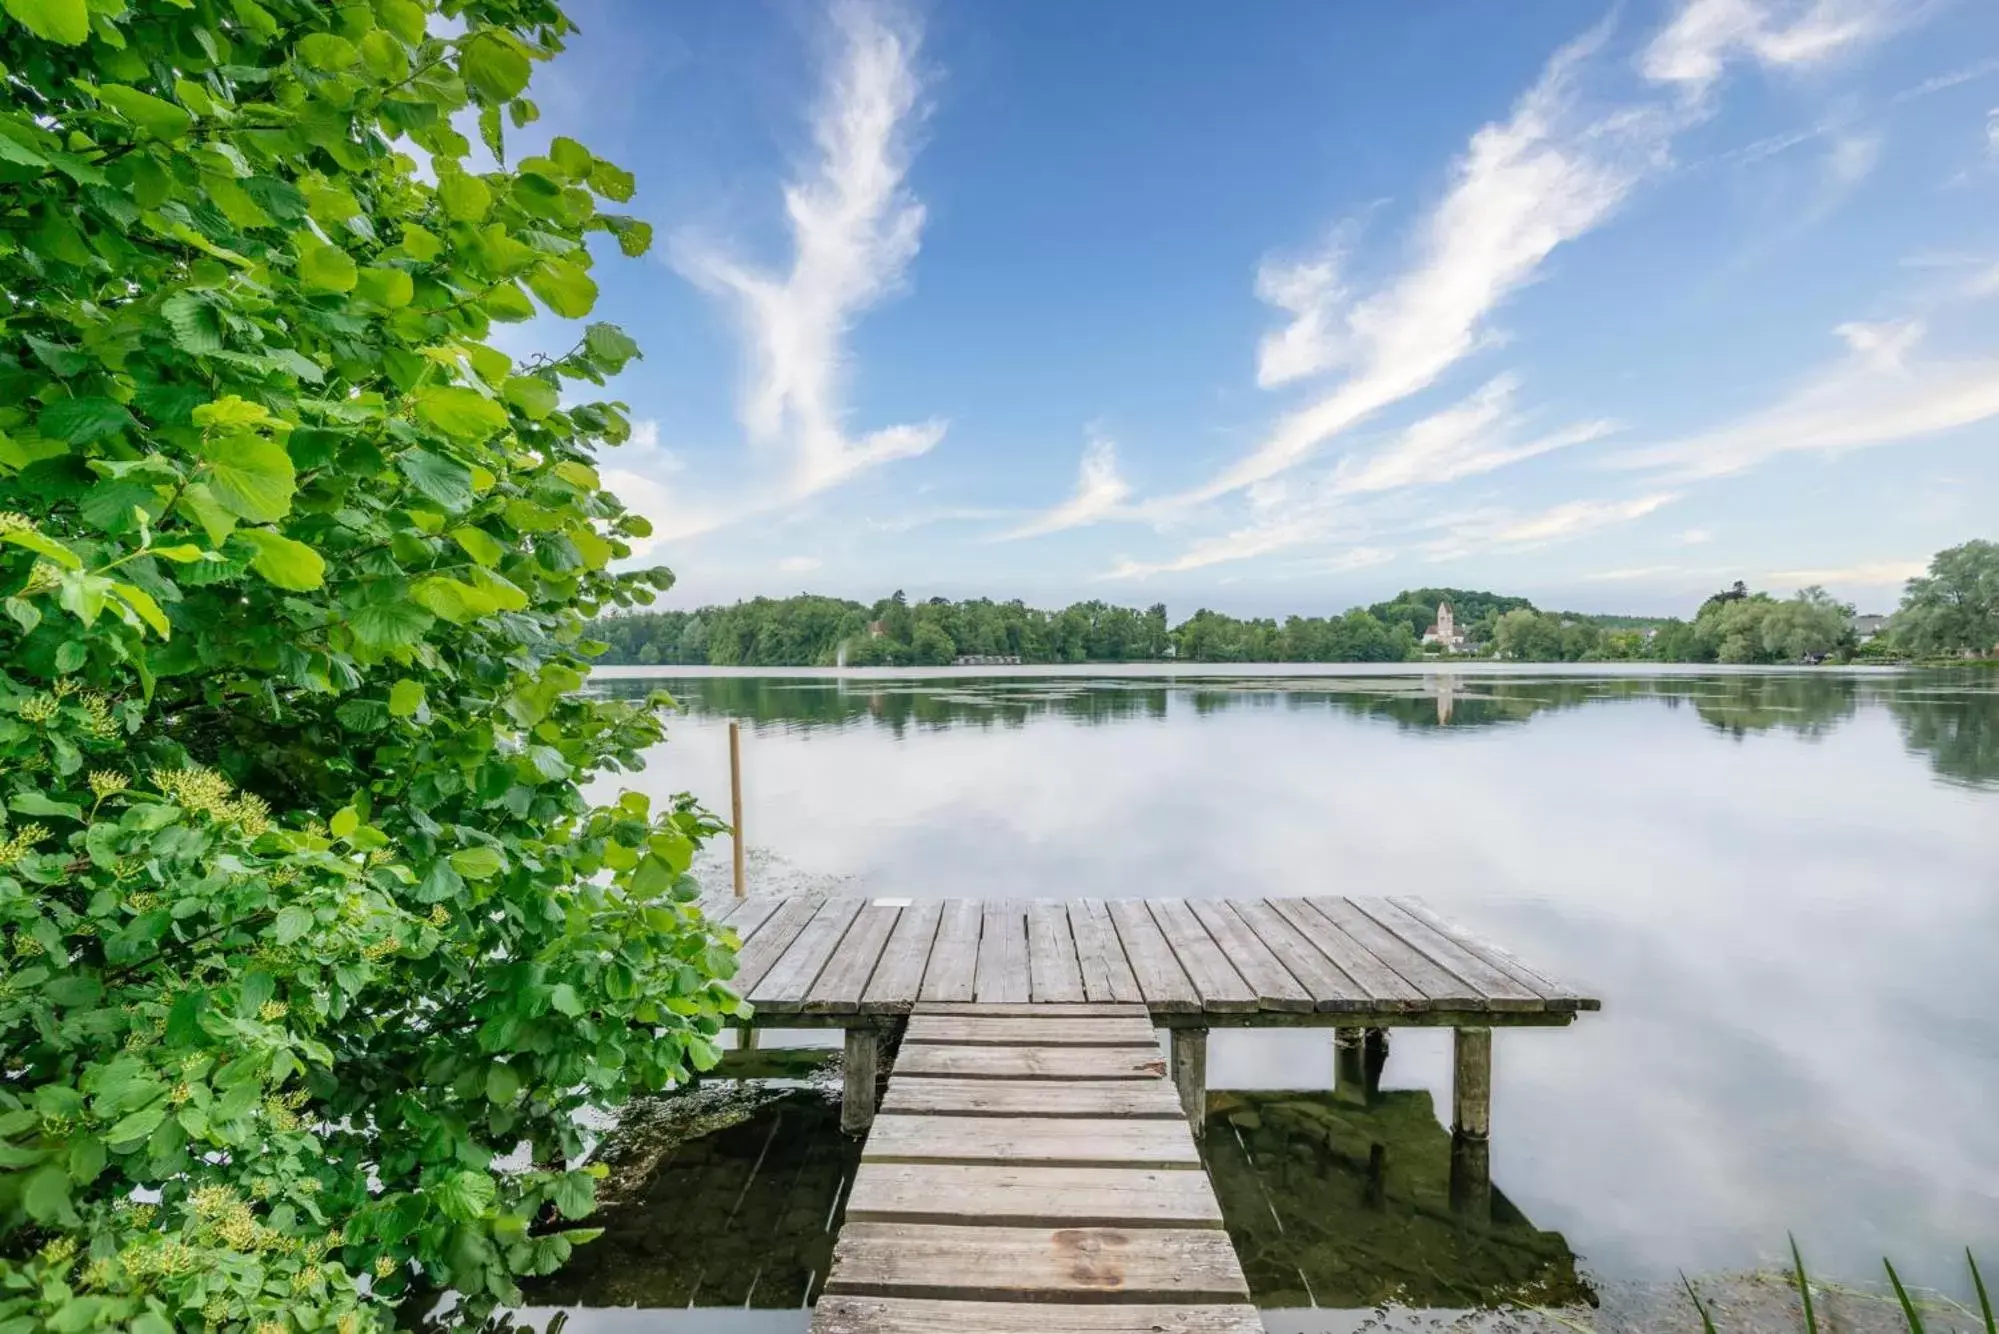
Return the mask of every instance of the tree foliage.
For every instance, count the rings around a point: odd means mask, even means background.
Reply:
[[[1936,554],[1926,575],[1910,580],[1893,623],[1894,638],[1914,652],[1926,654],[1971,652],[1981,654],[1999,651],[1999,542],[1974,540]]]
[[[547,0],[8,0],[0,24],[0,292],[0,952],[0,1330],[353,1329],[386,1325],[385,1306],[417,1283],[458,1288],[474,1318],[565,1257],[594,1198],[575,1113],[712,1064],[733,960],[693,907],[685,868],[714,823],[683,798],[658,808],[636,793],[593,808],[582,786],[661,740],[657,703],[583,697],[592,613],[651,601],[666,572],[612,573],[646,527],[600,486],[592,453],[629,433],[616,403],[579,402],[638,353],[615,326],[590,324],[567,354],[515,364],[489,341],[494,322],[587,315],[596,296],[591,235],[635,255],[650,241],[645,225],[600,207],[632,195],[632,177],[570,139],[490,170],[455,124],[475,125],[492,161],[537,113],[524,95],[533,65],[558,52],[569,23]],[[525,1171],[493,1166],[524,1145]]]

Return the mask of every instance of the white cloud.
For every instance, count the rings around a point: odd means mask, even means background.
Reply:
[[[1108,516],[1118,511],[1130,494],[1131,488],[1118,472],[1115,444],[1111,439],[1094,435],[1086,445],[1081,459],[1076,490],[1069,499],[1025,523],[1001,535],[1000,541],[1039,536],[1079,526]]]
[[[673,239],[672,260],[678,271],[705,290],[729,300],[740,318],[751,368],[740,415],[752,443],[788,453],[789,473],[775,501],[739,506],[736,518],[825,490],[870,467],[924,453],[941,439],[946,425],[938,420],[891,426],[851,439],[844,428],[841,386],[845,336],[860,313],[901,288],[918,248],[926,211],[905,187],[911,129],[921,118],[920,83],[913,66],[919,37],[912,29],[891,25],[881,10],[850,2],[833,11],[843,49],[812,121],[818,160],[783,190],[794,253],[788,272],[761,270],[686,232]]]
[[[1999,108],[1995,108],[1987,112],[1986,127],[1986,145],[1988,155],[1999,160]]]
[[[1690,528],[1676,535],[1674,540],[1677,545],[1688,546],[1706,544],[1712,540],[1714,535],[1711,530],[1703,528]]]
[[[1880,159],[1882,140],[1878,134],[1848,134],[1836,139],[1823,165],[1828,185],[1836,190],[1846,190],[1858,184],[1871,174]]]
[[[1527,516],[1494,515],[1482,521],[1460,523],[1457,530],[1430,546],[1432,559],[1451,559],[1489,549],[1526,549],[1543,546],[1644,517],[1680,498],[1676,492],[1659,492],[1625,500],[1582,499],[1563,503]]]
[[[1364,299],[1350,302],[1340,280],[1339,243],[1321,257],[1291,265],[1266,264],[1259,275],[1258,293],[1291,316],[1287,325],[1263,339],[1258,379],[1267,385],[1341,367],[1351,368],[1346,378],[1318,400],[1280,419],[1257,450],[1212,481],[1163,505],[1169,509],[1207,501],[1274,477],[1308,458],[1327,441],[1389,405],[1423,390],[1491,337],[1485,321],[1508,296],[1537,277],[1544,260],[1559,246],[1597,226],[1623,201],[1661,146],[1662,126],[1655,118],[1629,111],[1592,121],[1579,115],[1573,84],[1578,68],[1604,40],[1601,27],[1560,50],[1506,121],[1486,125],[1474,134],[1445,195],[1421,226],[1414,264]]]
[[[783,558],[778,562],[778,569],[785,573],[806,573],[818,570],[823,566],[823,560],[819,557],[804,555],[796,555]]]
[[[1518,444],[1511,439],[1516,420],[1511,405],[1518,387],[1518,378],[1507,373],[1493,379],[1465,401],[1416,422],[1386,447],[1369,455],[1344,457],[1333,474],[1331,489],[1337,494],[1361,494],[1421,485],[1433,485],[1491,471],[1551,451],[1599,439],[1617,429],[1611,421],[1588,421]]]
[[[1682,575],[1689,572],[1683,567],[1670,565],[1637,567],[1586,572],[1581,575],[1582,579],[1589,582],[1627,582]]]
[[[1155,564],[1122,559],[1105,577],[1115,579],[1141,578],[1164,573],[1180,573],[1267,553],[1292,544],[1288,541],[1274,540],[1270,531],[1253,529],[1197,544],[1178,556]],[[1395,552],[1386,548],[1371,546],[1354,546],[1313,563],[1317,572],[1340,572],[1382,564],[1394,560]]]
[[[1999,417],[1999,359],[1919,359],[1915,354],[1924,331],[1920,320],[1873,324],[1845,324],[1835,331],[1848,346],[1848,354],[1810,376],[1776,402],[1702,434],[1632,451],[1616,461],[1622,466],[1653,468],[1679,479],[1709,478],[1739,473],[1773,457],[1792,452],[1835,452],[1907,442]]]
[[[1676,86],[1697,100],[1720,78],[1728,61],[1745,56],[1767,67],[1798,68],[1831,59],[1885,33],[1895,24],[1899,0],[1687,0],[1671,23],[1648,44],[1638,60],[1642,73],[1653,82]]]
[[[1777,571],[1766,574],[1763,581],[1771,584],[1804,587],[1813,585],[1898,588],[1907,580],[1926,573],[1927,561],[1918,560],[1889,560],[1843,567]]]

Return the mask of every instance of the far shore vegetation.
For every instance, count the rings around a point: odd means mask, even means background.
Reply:
[[[687,610],[645,612],[600,618],[593,629],[610,646],[601,662],[632,665],[799,666],[928,666],[980,659],[1040,664],[1173,661],[1210,663],[1387,662],[1466,657],[1532,662],[1619,662],[1778,664],[1990,659],[1999,651],[1999,542],[1972,541],[1937,554],[1926,574],[1908,582],[1899,608],[1891,617],[1865,617],[1815,586],[1782,598],[1737,582],[1707,598],[1688,619],[1543,610],[1523,597],[1445,587],[1406,590],[1387,601],[1333,615],[1243,619],[1205,608],[1172,625],[1164,603],[1136,609],[1092,600],[1054,611],[988,599],[911,601],[901,591],[872,603],[805,594]],[[1425,642],[1442,605],[1451,608],[1459,643]]]

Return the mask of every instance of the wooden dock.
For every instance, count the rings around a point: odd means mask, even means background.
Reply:
[[[1150,1015],[1142,1004],[918,1005],[908,1021],[895,1070],[851,1187],[843,1227],[812,1324],[815,1334],[1128,1334],[1168,1330],[1199,1334],[1256,1334],[1262,1328],[1198,1151],[1167,1074]]]
[[[761,1027],[845,1029],[843,1129],[870,1133],[814,1328],[822,1334],[898,1334],[958,1330],[1082,1334],[1142,1331],[1243,1334],[1259,1328],[1196,1144],[1206,1124],[1206,1033],[1216,1026],[1314,1026],[1334,1029],[1334,1080],[1372,1091],[1394,1026],[1450,1026],[1454,1039],[1450,1188],[1453,1207],[1475,1224],[1490,1214],[1489,1150],[1492,1029],[1566,1024],[1601,1005],[1406,898],[1292,897],[1220,899],[886,900],[810,895],[756,895],[699,905],[740,939],[735,987],[754,1007],[745,1042]],[[875,1106],[883,1038],[901,1036],[883,1114]],[[1172,1035],[1163,1057],[1154,1030]]]

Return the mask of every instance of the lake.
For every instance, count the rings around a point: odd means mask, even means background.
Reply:
[[[600,689],[672,691],[683,709],[639,784],[659,795],[687,788],[727,812],[726,724],[741,720],[752,887],[820,886],[893,897],[1411,893],[1605,1003],[1568,1029],[1496,1032],[1492,1168],[1522,1233],[1560,1244],[1532,1266],[1532,1282],[1622,1284],[1752,1269],[1779,1260],[1793,1231],[1816,1274],[1873,1281],[1886,1254],[1906,1276],[1961,1293],[1964,1247],[1999,1253],[1999,673],[1467,669],[1024,670],[870,674],[599,671]],[[1309,1091],[1210,1133],[1215,1152],[1284,1168],[1270,1216],[1320,1217],[1314,1181],[1345,1169],[1283,1128],[1320,1125],[1333,1062],[1327,1032],[1215,1032],[1208,1081],[1252,1109],[1272,1090]],[[1399,1029],[1383,1083],[1410,1096],[1378,1113],[1423,1161],[1431,1107],[1448,1105],[1448,1034]],[[1266,1307],[1338,1306],[1393,1286],[1364,1271],[1331,1295],[1305,1256],[1282,1255],[1258,1283],[1243,1204],[1229,1218]],[[785,1135],[807,1177],[810,1112],[795,1108]],[[674,1305],[764,1304],[685,1291]],[[1457,1304],[1404,1284],[1415,1304]],[[550,1299],[595,1304],[586,1285]]]

